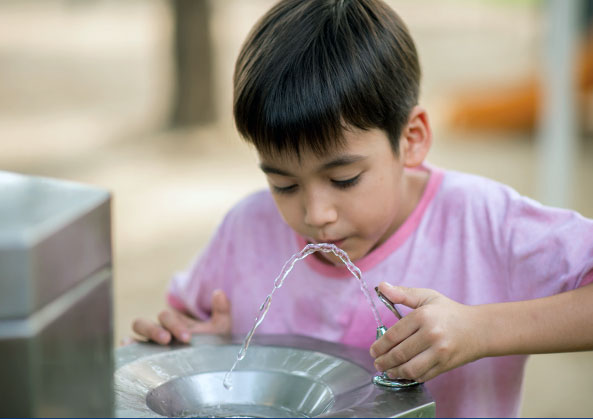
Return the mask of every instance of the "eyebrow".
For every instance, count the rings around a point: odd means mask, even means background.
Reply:
[[[361,155],[343,155],[345,156],[340,156],[332,160],[321,165],[318,171],[328,170],[336,167],[345,166],[366,159],[366,157]],[[263,172],[267,174],[275,174],[283,176],[292,177],[296,177],[292,173],[269,165],[264,163],[260,163],[260,167]]]

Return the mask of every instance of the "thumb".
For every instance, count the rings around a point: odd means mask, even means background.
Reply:
[[[401,304],[413,309],[420,307],[429,303],[440,295],[434,290],[421,288],[412,288],[401,286],[395,286],[385,282],[381,282],[379,285],[379,290],[391,301],[395,304]]]
[[[220,289],[215,289],[212,294],[212,307],[211,314],[212,318],[219,316],[230,316],[230,302],[224,291]]]
[[[217,289],[212,293],[212,308],[210,321],[217,333],[231,333],[231,327],[232,323],[231,318],[231,305],[229,300],[224,291]]]

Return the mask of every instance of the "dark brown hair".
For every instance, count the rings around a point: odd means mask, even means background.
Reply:
[[[323,154],[343,144],[343,130],[349,126],[361,129],[379,128],[386,132],[394,152],[398,152],[399,138],[411,110],[418,100],[420,69],[415,45],[404,23],[390,7],[380,0],[282,0],[264,15],[254,27],[243,45],[236,63],[234,78],[234,117],[239,133],[262,153],[297,153],[307,149]]]

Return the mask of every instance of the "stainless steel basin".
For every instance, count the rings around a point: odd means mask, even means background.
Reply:
[[[239,363],[232,376],[232,388],[228,391],[223,385],[224,376],[231,367],[242,342],[242,336],[224,337],[209,335],[194,336],[191,345],[163,347],[147,343],[139,343],[120,348],[116,352],[115,388],[116,392],[116,417],[194,416],[210,417],[435,417],[435,403],[422,385],[406,389],[388,389],[372,384],[371,379],[375,372],[371,358],[365,350],[300,336],[266,335],[254,337],[244,360]]]

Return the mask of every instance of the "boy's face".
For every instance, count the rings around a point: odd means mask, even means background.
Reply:
[[[260,166],[266,175],[277,206],[283,218],[294,230],[311,243],[330,242],[345,250],[354,262],[363,257],[390,237],[413,209],[415,205],[409,198],[416,195],[410,186],[418,183],[409,179],[408,171],[404,171],[402,151],[397,156],[393,151],[385,132],[378,129],[345,131],[345,147],[320,157],[311,152],[303,152],[300,159],[295,156],[272,156],[260,154]],[[317,252],[316,255],[325,261],[337,265],[341,263],[333,254]]]

